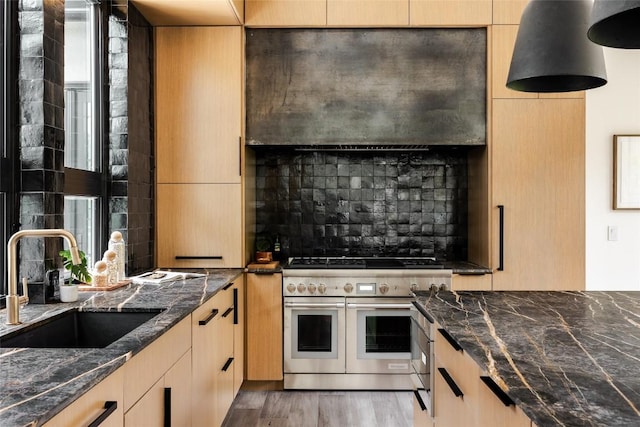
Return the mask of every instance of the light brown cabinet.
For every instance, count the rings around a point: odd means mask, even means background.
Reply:
[[[267,27],[290,26],[312,26],[325,26],[327,22],[327,4],[326,0],[307,0],[303,1],[295,0],[245,0],[245,25],[250,26],[263,26]]]
[[[413,401],[413,427],[434,427],[434,421],[428,412],[428,411],[424,403],[419,401],[414,392]]]
[[[158,184],[156,191],[158,247],[157,252],[157,263],[159,267],[214,267],[243,267],[242,240],[242,190],[240,184]]]
[[[327,0],[327,25],[332,26],[407,26],[409,23],[409,0]]]
[[[513,404],[506,405],[488,386],[482,378],[491,384],[492,381],[480,368],[463,349],[457,349],[449,341],[439,328],[434,340],[435,352],[435,366],[434,403],[435,425],[439,427],[456,427],[464,425],[492,426],[501,427],[531,427],[531,421],[518,407]]]
[[[410,24],[413,26],[445,26],[490,25],[492,22],[492,0],[486,0],[410,0]]]
[[[585,116],[584,99],[495,99],[493,103],[493,143],[492,152],[494,257],[493,290],[527,290],[584,289],[585,283],[585,161],[584,143]],[[503,239],[502,247],[499,238],[502,229]]]
[[[247,273],[247,280],[247,376],[247,380],[283,380],[283,326],[282,311],[282,273],[264,274]]]
[[[107,412],[111,412],[104,419],[100,425],[103,427],[122,427],[124,422],[123,413],[123,377],[124,369],[120,368],[83,395],[43,425],[45,427],[54,427],[67,426],[72,427],[84,425],[89,425]]]
[[[230,283],[212,298],[196,310],[192,315],[192,426],[221,426],[236,393],[235,386],[236,361],[234,341],[234,322],[236,306],[242,308],[242,302],[234,302],[239,284]],[[244,351],[243,347],[237,347],[240,354]]]
[[[157,183],[241,183],[240,174],[242,118],[242,27],[160,27],[155,29],[156,43],[156,151]]]
[[[492,274],[452,274],[452,290],[457,291],[464,291],[468,290],[479,291],[488,291],[492,290]]]
[[[240,389],[244,380],[245,354],[245,320],[246,314],[245,291],[246,287],[245,282],[245,278],[243,275],[234,282],[234,326],[234,377],[233,396],[235,397]]]

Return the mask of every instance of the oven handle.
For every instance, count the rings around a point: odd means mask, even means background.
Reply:
[[[348,303],[346,308],[351,309],[367,308],[374,309],[411,309],[414,307],[412,303],[401,304],[399,303],[391,303],[387,304],[383,303]]]
[[[300,308],[324,308],[328,307],[335,308],[344,308],[345,304],[343,302],[335,303],[304,303],[288,302],[284,302],[285,307]]]

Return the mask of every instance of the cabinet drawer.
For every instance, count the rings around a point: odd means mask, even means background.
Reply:
[[[492,275],[490,274],[475,275],[457,274],[453,274],[452,279],[452,290],[458,291],[471,290],[483,290],[490,291],[492,288]]]

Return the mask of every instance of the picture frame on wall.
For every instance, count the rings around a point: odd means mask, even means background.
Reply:
[[[613,209],[640,209],[640,135],[614,135],[614,145],[613,156],[614,160],[613,175]]]

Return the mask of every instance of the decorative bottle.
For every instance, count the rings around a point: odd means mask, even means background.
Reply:
[[[278,261],[280,260],[281,252],[281,245],[279,235],[276,235],[276,237],[275,241],[273,245],[273,259]]]
[[[112,250],[106,250],[103,256],[103,260],[107,266],[107,285],[113,285],[117,284],[117,253]]]
[[[111,250],[115,252],[117,256],[116,260],[117,272],[116,281],[119,282],[125,280],[126,246],[122,235],[120,231],[115,231],[111,233],[110,240],[108,246],[109,250]]]

